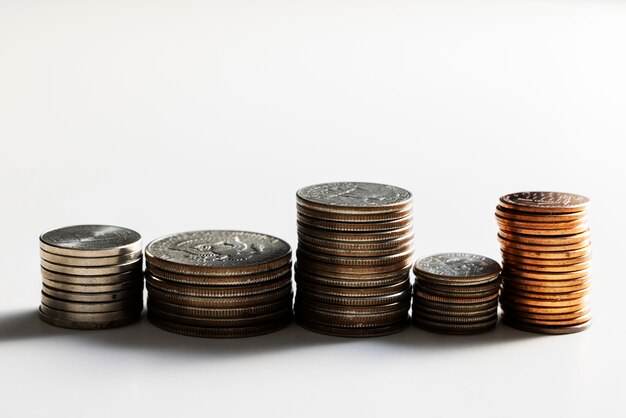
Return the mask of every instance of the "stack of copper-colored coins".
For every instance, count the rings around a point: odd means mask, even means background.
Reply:
[[[492,259],[479,255],[463,253],[443,253],[419,259],[414,265],[415,280],[412,318],[415,325],[431,331],[449,334],[475,334],[493,329],[497,322],[498,296],[501,281],[500,276],[501,266]]]
[[[191,336],[221,338],[248,337],[269,333],[283,328],[291,322],[293,314],[292,307],[293,298],[291,276],[291,248],[285,241],[268,235],[239,231],[196,231],[170,235],[151,242],[146,249],[146,284],[148,292],[148,318],[155,325],[168,331]]]
[[[102,225],[78,225],[48,231],[40,236],[41,273],[43,285],[41,298],[40,317],[43,321],[56,326],[75,329],[100,329],[116,327],[128,324],[139,319],[143,306],[143,278],[142,273],[143,263],[141,237],[137,232],[121,227]]]
[[[409,271],[413,254],[412,209],[412,196],[407,190],[392,186],[368,183],[341,182],[315,185],[297,191],[298,231],[299,240],[295,273],[297,285],[295,309],[297,323],[311,330],[335,336],[362,337],[385,335],[400,331],[407,326],[410,303],[410,290]]]
[[[511,326],[528,331],[550,334],[562,334],[582,331],[590,325],[591,319],[588,297],[591,287],[591,258],[590,233],[586,219],[589,200],[583,196],[553,192],[523,192],[502,196],[496,212],[503,262],[503,281],[500,301],[504,321]]]

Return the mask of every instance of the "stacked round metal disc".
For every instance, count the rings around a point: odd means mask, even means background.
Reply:
[[[153,324],[167,331],[198,337],[226,338],[255,336],[276,331],[288,325],[292,319],[291,248],[285,241],[271,236],[252,232],[232,231],[196,231],[165,236],[150,243],[146,249],[146,284],[148,292],[148,317]]]
[[[414,269],[415,279],[412,317],[415,325],[431,331],[450,334],[472,334],[484,332],[493,329],[497,322],[498,295],[500,287],[500,266],[496,261],[483,256],[464,253],[444,253],[422,258],[415,263]]]
[[[56,326],[75,329],[98,329],[122,326],[138,319],[143,308],[143,297],[142,254],[141,237],[137,232],[121,227],[98,225],[79,225],[48,231],[40,236],[41,271],[43,284],[40,317],[43,321]]]
[[[299,239],[295,272],[297,287],[295,310],[297,322],[308,329],[329,335],[356,337],[378,336],[398,332],[407,326],[410,303],[410,288],[409,273],[413,252],[412,211],[412,196],[408,191],[394,186],[369,183],[340,182],[315,185],[297,191],[298,233]]]
[[[496,212],[503,260],[503,281],[500,301],[504,321],[511,326],[528,331],[550,334],[562,334],[582,331],[590,325],[591,319],[588,297],[591,287],[591,258],[590,233],[586,219],[589,200],[584,196],[553,192],[523,192],[502,196]]]

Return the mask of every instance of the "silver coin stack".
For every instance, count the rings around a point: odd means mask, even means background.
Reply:
[[[40,236],[41,274],[43,283],[39,315],[44,322],[56,326],[74,329],[101,329],[117,327],[131,323],[139,318],[143,307],[143,279],[142,272],[143,262],[141,236],[136,232],[122,227],[99,225],[78,225],[48,231]]]
[[[409,271],[413,254],[412,195],[408,191],[394,186],[370,183],[341,182],[322,184],[306,187],[297,191],[298,240],[297,261],[295,272],[297,287],[295,306],[296,322],[313,331],[336,336],[355,337],[374,337],[398,332],[407,327],[411,290]]]

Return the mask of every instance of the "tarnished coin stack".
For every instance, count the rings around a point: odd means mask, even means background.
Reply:
[[[79,225],[48,231],[40,236],[41,273],[43,284],[40,311],[40,317],[44,322],[60,327],[76,329],[102,329],[125,325],[139,319],[143,306],[143,266],[141,237],[137,232],[121,227],[98,225]]]
[[[412,317],[415,325],[431,331],[449,334],[475,334],[493,329],[497,322],[498,297],[500,286],[500,265],[492,259],[479,255],[464,253],[443,253],[419,259],[414,266],[415,279]]]
[[[413,252],[412,211],[412,196],[407,190],[392,186],[368,183],[341,182],[316,185],[303,188],[297,192],[298,234],[299,239],[295,272],[297,287],[295,307],[296,321],[310,330],[335,336],[358,337],[380,336],[397,332],[407,327],[410,304],[410,287],[409,274]]]
[[[146,249],[146,270],[145,275],[148,294],[148,318],[156,326],[170,332],[199,337],[225,338],[248,337],[269,333],[283,328],[291,322],[292,316],[291,247],[284,241],[271,236],[257,233],[237,231],[196,231],[165,236],[150,243]]]
[[[502,196],[496,212],[503,262],[503,281],[500,301],[505,323],[523,330],[548,334],[566,334],[584,330],[592,323],[588,298],[591,287],[591,256],[590,233],[586,219],[589,200],[584,196],[553,192],[523,192]]]

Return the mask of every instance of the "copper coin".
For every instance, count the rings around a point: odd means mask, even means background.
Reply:
[[[544,236],[550,238],[553,236],[567,236],[582,233],[590,229],[586,223],[578,226],[561,229],[533,229],[514,227],[503,223],[499,223],[499,227],[500,231],[512,234],[520,234],[532,236]]]
[[[528,318],[530,317],[516,316],[515,314],[503,312],[503,318],[509,318],[513,320],[529,324],[541,326],[570,326],[582,324],[587,322],[592,319],[590,313],[585,314],[580,317],[571,319],[549,319],[551,320]]]
[[[358,241],[354,242],[348,241],[338,241],[330,239],[317,238],[315,237],[300,233],[298,235],[299,244],[305,243],[310,246],[320,247],[327,249],[334,249],[340,251],[344,251],[357,252],[357,257],[359,252],[392,250],[394,251],[398,248],[412,245],[414,236],[412,232],[406,234],[397,238],[393,238],[388,240],[369,241]]]
[[[342,212],[314,209],[298,204],[297,207],[297,212],[308,217],[327,221],[338,222],[348,222],[361,223],[382,222],[391,221],[403,218],[412,215],[413,210],[411,206],[396,211],[377,213],[342,213]]]
[[[290,298],[292,297],[292,287],[290,282],[289,284],[275,291],[269,292],[263,294],[241,297],[196,297],[179,295],[174,293],[162,291],[147,284],[148,296],[155,298],[174,304],[186,306],[205,308],[237,308],[267,304],[279,300]]]
[[[575,333],[583,331],[589,328],[592,322],[591,320],[583,324],[568,326],[557,326],[535,325],[503,317],[503,322],[511,327],[530,332],[544,334],[555,335],[559,335]]]
[[[407,328],[409,324],[408,318],[395,324],[385,326],[369,328],[342,328],[323,325],[310,322],[296,316],[296,323],[306,329],[318,333],[332,336],[358,338],[377,337],[389,335],[397,333]]]
[[[571,272],[536,272],[525,270],[516,269],[506,265],[502,273],[506,276],[513,277],[513,276],[532,279],[547,280],[565,280],[576,279],[588,276],[591,272],[590,268]]]
[[[322,255],[326,257],[334,257],[343,258],[347,257],[360,260],[363,259],[396,256],[408,251],[412,251],[413,243],[409,242],[402,246],[379,250],[369,250],[361,251],[341,249],[321,247],[315,245],[311,245],[300,240],[297,247],[310,254],[313,253]]]
[[[586,307],[584,308],[573,312],[556,314],[549,314],[533,313],[520,311],[510,310],[502,308],[503,311],[508,317],[513,318],[517,317],[524,318],[540,320],[567,320],[579,318],[589,314],[590,310],[590,307]]]
[[[589,261],[592,259],[592,255],[590,251],[584,252],[580,255],[576,257],[562,258],[533,258],[510,254],[503,251],[502,256],[505,261],[515,263],[513,264],[548,266],[564,266],[576,264]],[[534,254],[533,252],[528,254]]]
[[[551,236],[521,235],[523,234],[510,233],[500,230],[499,235],[506,240],[529,245],[546,245],[553,246],[574,245],[583,243],[589,241],[590,233],[589,229],[584,232],[571,235]]]
[[[524,258],[542,260],[566,260],[589,256],[591,255],[591,245],[577,250],[563,251],[534,251],[518,249],[506,246],[502,246],[501,249],[503,255]]]
[[[251,326],[231,327],[207,327],[178,324],[171,321],[164,320],[148,311],[148,319],[153,325],[166,331],[188,336],[210,338],[240,338],[258,336],[278,331],[288,326],[291,322],[292,318],[282,319],[278,321]]]
[[[539,213],[525,212],[508,209],[498,205],[496,209],[496,216],[505,219],[516,222],[549,223],[556,223],[577,222],[585,219],[587,215],[587,210],[573,213],[562,213],[558,214],[552,213]]]
[[[408,272],[404,272],[399,275],[394,275],[387,278],[375,279],[371,279],[367,277],[361,278],[343,279],[319,275],[300,270],[296,267],[295,272],[296,281],[301,278],[309,282],[315,283],[320,285],[345,288],[366,288],[386,286],[403,282],[409,278]]]
[[[565,293],[572,292],[589,289],[591,286],[591,281],[585,282],[579,285],[556,287],[536,285],[538,286],[531,286],[526,284],[520,283],[513,281],[507,281],[504,287],[509,288],[513,291],[518,290],[525,292],[542,293]]]
[[[574,194],[558,192],[532,191],[534,192],[521,192],[505,195],[500,198],[500,205],[506,208],[522,211],[545,213],[573,213],[586,210],[589,204],[589,199],[583,196]]]
[[[522,303],[517,303],[506,299],[506,297],[500,297],[500,304],[504,310],[512,310],[518,312],[525,312],[539,314],[562,314],[574,312],[584,309],[589,305],[587,299],[582,300],[570,306],[535,306]]]
[[[297,288],[297,298],[306,300],[310,304],[314,304],[318,302],[346,306],[364,306],[383,305],[410,300],[411,294],[410,288],[392,295],[360,297],[351,297],[327,295],[327,294],[310,291],[304,288]]]
[[[525,298],[549,301],[563,301],[575,299],[576,300],[581,298],[590,294],[591,290],[589,287],[581,290],[577,290],[563,293],[535,292],[531,292],[508,286],[503,286],[503,293],[506,292],[508,298],[512,300],[511,297]]]
[[[331,240],[343,242],[355,243],[364,242],[369,243],[396,239],[413,234],[413,228],[411,224],[405,226],[400,228],[378,232],[336,232],[312,227],[298,223],[297,230],[299,235],[302,234],[320,239]]]
[[[381,296],[392,295],[410,288],[411,286],[408,277],[405,281],[395,284],[386,286],[370,288],[345,288],[326,286],[321,285],[305,280],[301,277],[297,277],[296,282],[299,288],[304,288],[307,290],[328,295],[344,297],[358,297]]]
[[[500,235],[498,235],[498,240],[501,244],[501,247],[504,251],[511,252],[511,249],[530,251],[534,251],[543,253],[550,252],[563,252],[579,250],[590,246],[591,241],[587,239],[575,244],[551,245],[546,245],[526,244],[512,241],[505,239]]]
[[[515,262],[508,260],[502,263],[505,270],[521,270],[530,272],[545,273],[569,273],[584,270],[586,271],[590,269],[592,265],[592,261],[586,261],[575,264],[563,265],[547,265],[527,264]]]
[[[60,319],[47,314],[40,309],[39,314],[40,319],[44,322],[51,325],[63,328],[81,330],[94,330],[115,328],[128,325],[139,320],[140,316],[140,311],[134,315],[124,319],[119,320],[91,321],[80,321]]]
[[[532,298],[525,296],[520,296],[507,290],[503,290],[501,294],[501,300],[507,303],[511,302],[521,304],[539,307],[557,307],[578,306],[586,302],[586,298],[584,296],[581,298],[571,298],[560,300],[549,300],[536,298]]]
[[[172,283],[158,278],[146,272],[145,277],[148,284],[157,289],[167,292],[186,296],[205,297],[235,297],[256,295],[278,290],[286,286],[291,283],[291,272],[273,281],[243,286],[196,286],[182,285],[178,283]]]
[[[268,314],[286,309],[292,307],[292,300],[289,298],[284,298],[276,301],[261,305],[250,306],[246,307],[221,308],[203,308],[179,305],[174,303],[166,302],[152,296],[148,298],[149,307],[156,307],[161,310],[166,311],[172,314],[200,318],[245,318]]]
[[[587,222],[585,218],[563,222],[544,222],[522,221],[517,221],[503,217],[496,213],[496,221],[500,226],[515,230],[518,229],[541,230],[569,230],[573,228],[578,228],[582,226],[586,226]]]
[[[229,327],[252,326],[275,322],[281,320],[289,320],[293,314],[291,307],[274,312],[262,314],[257,316],[241,317],[233,317],[229,318],[221,317],[214,318],[208,317],[185,316],[162,310],[148,303],[148,309],[151,315],[155,316],[167,321],[178,324],[194,326],[213,327]]]
[[[530,279],[524,278],[508,275],[503,276],[503,282],[512,283],[521,285],[525,285],[533,287],[565,287],[576,286],[591,283],[592,277],[591,275],[585,276],[580,278],[567,280],[548,280]]]

